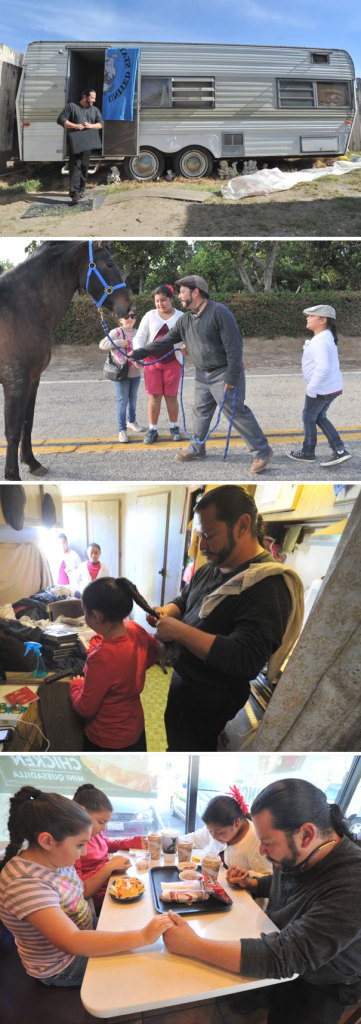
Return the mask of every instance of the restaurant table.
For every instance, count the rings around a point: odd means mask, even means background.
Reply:
[[[104,1018],[129,1015],[155,1009],[224,996],[279,983],[279,979],[259,979],[251,978],[192,959],[167,952],[161,938],[153,945],[106,957],[89,958],[81,990],[81,999],[86,1010],[95,1017]],[[219,879],[231,896],[234,905],[223,912],[192,914],[184,918],[199,935],[208,939],[239,941],[242,937],[258,938],[262,932],[273,932],[278,930],[247,892],[230,888],[226,882],[226,871],[222,867]],[[108,891],[105,895],[98,923],[98,930],[115,932],[140,929],[152,918],[154,909],[148,872],[137,870],[134,860],[127,874],[141,879],[145,886],[145,894],[137,901],[127,905],[114,903]],[[169,904],[164,904],[164,912],[169,908]],[[162,863],[153,861],[152,866]],[[172,907],[177,912],[177,904]]]

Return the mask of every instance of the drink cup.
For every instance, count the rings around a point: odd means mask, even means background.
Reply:
[[[217,880],[222,861],[218,855],[214,854],[205,854],[202,859],[202,871],[209,876],[215,880]]]
[[[176,859],[179,835],[179,831],[174,829],[164,829],[161,833],[162,848],[164,857],[164,863],[170,864],[175,863]]]
[[[178,862],[183,863],[190,862],[191,860],[193,845],[192,841],[184,839],[180,836],[178,843]]]
[[[150,832],[148,834],[148,854],[151,860],[159,860],[161,854],[162,842],[160,833]]]

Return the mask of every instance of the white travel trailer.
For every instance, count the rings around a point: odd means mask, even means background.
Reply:
[[[17,98],[17,112],[20,158],[24,161],[63,161],[66,155],[65,133],[57,123],[57,116],[69,100],[78,101],[81,87],[94,87],[100,107],[103,90],[105,53],[106,47],[140,49],[134,108],[134,120],[130,121],[106,121],[103,128],[102,159],[113,161],[123,160],[126,177],[150,181],[161,175],[165,166],[188,178],[199,178],[210,173],[215,160],[241,161],[245,159],[266,160],[285,157],[302,158],[318,155],[342,155],[347,149],[355,113],[355,74],[352,59],[344,49],[208,44],[43,41],[31,43],[26,49],[22,76]]]

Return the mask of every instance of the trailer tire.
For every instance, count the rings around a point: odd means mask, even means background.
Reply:
[[[193,146],[186,148],[175,155],[174,160],[174,170],[176,174],[189,178],[199,178],[211,175],[213,168],[213,158],[210,152],[205,148],[198,146]]]
[[[164,156],[158,150],[146,147],[142,147],[140,151],[139,155],[131,157],[125,158],[124,163],[124,172],[127,179],[141,181],[151,181],[155,180],[163,174],[165,163]]]

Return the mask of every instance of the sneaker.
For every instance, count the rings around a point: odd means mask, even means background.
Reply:
[[[135,433],[140,433],[144,431],[144,428],[140,426],[139,425],[136,420],[131,422],[127,422],[127,428]]]
[[[148,444],[153,444],[158,438],[158,433],[157,429],[153,428],[149,428],[146,433],[143,440],[143,443]]]
[[[177,426],[171,427],[170,430],[171,437],[173,441],[181,441],[183,440],[183,436],[180,430],[178,424]]]
[[[350,459],[352,457],[346,449],[341,451],[333,451],[331,456],[327,460],[319,462],[321,466],[330,466],[334,465],[339,464]]]
[[[289,458],[297,461],[312,462],[316,461],[316,455],[307,455],[301,450],[297,451],[293,450],[285,453]]]
[[[123,430],[119,432],[118,439],[120,443],[128,443],[128,436],[126,430]]]

